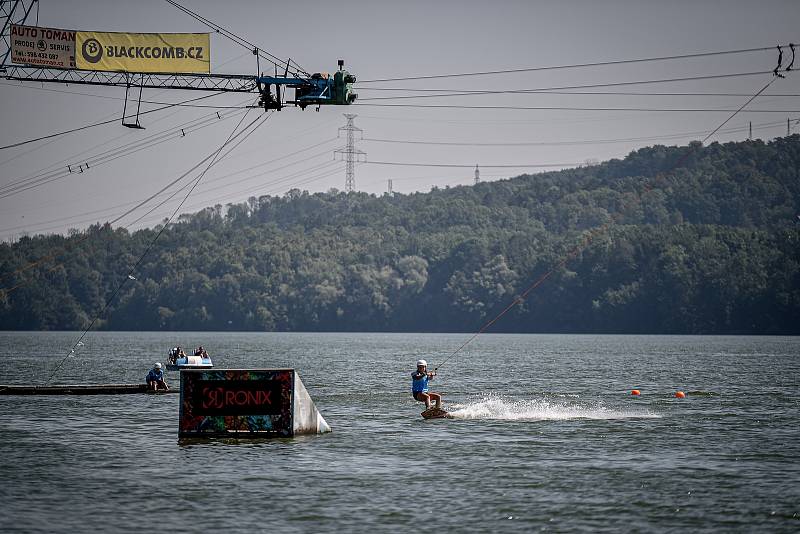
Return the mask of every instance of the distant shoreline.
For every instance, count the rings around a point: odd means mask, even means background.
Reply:
[[[197,334],[201,335],[216,334],[289,334],[296,335],[319,334],[367,335],[374,334],[397,335],[470,335],[476,333],[469,331],[451,331],[447,332],[429,331],[288,331],[264,331],[230,330],[217,331],[211,330],[94,330],[89,334],[129,334],[133,333],[152,334]],[[649,332],[643,333],[629,332],[490,332],[484,332],[479,337],[507,335],[571,336],[657,336],[680,337],[799,337],[800,333],[669,333]],[[19,334],[34,333],[45,334],[74,333],[79,334],[83,331],[73,330],[0,330],[0,334]]]

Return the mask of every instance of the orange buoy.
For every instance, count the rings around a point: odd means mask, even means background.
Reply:
[[[639,389],[634,389],[631,391],[631,395],[635,396],[639,396],[641,394]]]
[[[678,398],[685,398],[686,396],[684,392],[682,391],[678,391],[675,393],[675,397]]]

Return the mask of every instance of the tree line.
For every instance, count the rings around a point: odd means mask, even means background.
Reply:
[[[800,325],[800,135],[765,142],[758,140],[735,143],[642,148],[622,159],[561,171],[518,176],[507,180],[414,193],[377,196],[363,193],[289,191],[286,195],[251,198],[244,203],[210,207],[172,223],[96,323],[97,328],[115,330],[378,331],[474,331],[508,305],[535,280],[554,268],[553,274],[489,331],[501,332],[705,333],[799,334]],[[161,227],[129,232],[105,223],[65,235],[34,235],[0,247],[0,329],[84,329],[97,314]],[[584,241],[589,243],[562,266],[560,261]],[[55,253],[56,260],[28,266]]]

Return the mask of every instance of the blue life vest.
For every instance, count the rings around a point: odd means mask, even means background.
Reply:
[[[151,369],[148,374],[146,378],[147,383],[148,382],[153,381],[159,381],[163,380],[164,373],[163,370],[161,370]]]
[[[412,393],[424,392],[428,392],[428,378],[427,374],[423,373],[419,373],[415,371],[412,374]]]

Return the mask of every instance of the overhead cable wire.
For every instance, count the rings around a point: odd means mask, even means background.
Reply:
[[[227,188],[233,185],[235,185],[259,178],[279,171],[297,165],[307,162],[325,155],[329,154],[330,152],[326,150],[298,161],[289,163],[285,165],[275,168],[231,182],[225,183],[221,185],[199,191],[199,193],[203,194]]]
[[[457,91],[431,95],[408,95],[388,97],[379,97],[359,98],[356,103],[363,101],[407,99],[412,98],[427,98],[461,96],[473,96],[485,94],[519,94],[538,93],[548,91],[559,91],[575,89],[590,89],[608,87],[618,87],[667,83],[673,83],[717,79],[725,79],[741,77],[760,76],[767,74],[773,74],[771,70],[763,71],[756,71],[703,75],[626,81],[576,85],[554,86],[538,88],[525,89]]]
[[[367,104],[357,104],[362,106],[431,109],[472,109],[530,111],[592,111],[615,112],[645,112],[650,113],[657,112],[680,113],[718,112],[725,113],[737,111],[733,109],[707,108],[668,108],[600,107],[578,107],[556,106],[514,106],[492,105],[449,105],[427,104]],[[742,110],[746,113],[800,113],[800,108],[797,109],[764,109]]]
[[[451,93],[478,94],[494,94],[512,91],[527,94],[580,95],[603,96],[635,96],[682,97],[686,96],[693,97],[750,97],[750,93],[690,92],[647,92],[625,91],[578,91],[539,89],[493,90],[487,89],[466,90],[460,89],[426,89],[404,88],[358,88],[359,92],[366,91],[410,92]],[[769,97],[800,97],[800,93],[769,93]]]
[[[49,184],[54,181],[76,174],[85,172],[83,165],[88,170],[158,145],[165,141],[184,137],[189,134],[233,117],[239,113],[234,113],[223,117],[214,116],[192,121],[198,124],[187,126],[170,128],[158,133],[128,145],[111,149],[96,155],[84,158],[70,166],[63,166],[54,170],[32,177],[18,180],[0,187],[0,199]],[[75,169],[71,170],[73,165]]]
[[[373,161],[369,160],[362,163],[364,164],[398,166],[425,167],[461,168],[474,168],[475,164],[447,164],[425,163],[394,162],[380,161]],[[577,166],[579,163],[547,163],[545,164],[523,164],[513,165],[509,164],[495,165],[487,165],[481,164],[481,168],[540,168],[563,167],[568,167]]]
[[[187,133],[192,133],[212,125],[219,121],[223,121],[236,115],[236,112],[223,115],[217,112],[170,127],[128,144],[114,147],[104,151],[80,158],[79,157],[95,149],[131,135],[126,133],[65,158],[40,170],[4,185],[0,189],[1,194],[13,188],[23,187],[23,184],[44,184],[70,175],[76,172],[83,172],[83,167],[93,168],[150,147],[170,138],[179,138],[186,137]],[[153,122],[161,121],[157,119]]]
[[[193,172],[212,157],[209,156],[175,179],[150,196],[137,202],[127,203],[116,207],[134,206],[112,220],[107,223],[113,226],[132,213],[167,191]],[[18,274],[43,263],[50,261],[89,238],[92,234],[86,234],[83,238],[76,241],[70,246],[65,249],[38,259],[14,271],[0,275],[0,280],[14,274]],[[317,154],[286,166],[269,170],[269,171],[218,187],[200,191],[201,194],[214,190],[229,186],[272,173],[295,164],[301,163],[317,157],[322,154]],[[297,151],[271,160],[265,164],[273,163],[319,146],[337,139],[334,138],[327,141],[309,146]],[[239,171],[211,180],[206,180],[206,183],[212,183],[243,172]],[[5,289],[7,293],[26,284],[24,282],[10,288],[2,288],[0,291]],[[59,225],[38,230],[39,232],[63,227],[63,225]],[[143,216],[128,224],[124,228],[129,228],[143,218]],[[172,193],[167,200],[159,203],[156,208],[161,206],[176,195]],[[89,220],[79,221],[73,224],[95,222],[95,219]],[[232,140],[237,140],[243,133],[242,131],[234,136]],[[91,212],[67,218],[70,219],[97,212]],[[217,164],[230,153],[230,151],[212,165]],[[188,182],[186,186],[181,187],[178,191],[184,190],[191,182]],[[156,210],[152,209],[145,214],[145,216]],[[109,211],[110,208],[103,210],[97,210],[101,212]],[[64,219],[58,219],[51,222],[56,222]],[[10,229],[13,230],[19,227]],[[260,166],[258,165],[251,168]],[[6,230],[0,230],[2,232]]]
[[[589,246],[597,236],[606,234],[610,229],[611,225],[620,214],[621,209],[616,216],[612,216],[610,221],[588,232],[578,244],[574,247],[553,266],[513,299],[501,312],[496,315],[450,354],[438,365],[433,368],[435,372],[454,356],[460,352],[513,308],[522,303],[530,293],[552,276],[556,271],[564,266]],[[700,147],[707,141],[769,87],[779,77],[775,76],[727,118],[708,134],[701,142]],[[682,156],[672,166],[669,172],[679,168],[698,148],[690,145]],[[644,187],[644,192],[652,190],[655,186],[654,181],[664,176],[659,174]]]
[[[297,177],[310,173],[316,172],[322,169],[338,162],[334,161],[329,161],[315,165],[309,168],[300,170],[272,181],[260,185],[259,188],[268,185],[273,186],[290,180]],[[213,201],[217,203],[226,201],[230,199],[239,198],[244,194],[253,194],[253,188],[249,187],[248,188],[227,194],[221,197],[216,197]],[[208,207],[208,201],[201,201],[203,202],[189,206],[188,209],[195,209]],[[280,169],[276,169],[248,178],[250,179],[266,175],[275,172]],[[220,187],[209,189],[199,192],[201,194],[220,189]],[[319,156],[313,156],[295,163],[303,163]]]
[[[115,118],[108,120],[94,123],[63,131],[3,146],[0,146],[0,150],[3,150],[60,136],[112,123],[119,122],[121,118]],[[179,103],[174,103],[153,109],[140,112],[139,116],[157,112],[184,104],[197,101],[219,95],[219,93],[213,93],[211,94],[186,100]],[[134,117],[135,115],[124,116],[123,119]]]
[[[171,200],[186,188],[194,183],[191,181],[186,184],[175,191],[166,198],[155,205],[142,215],[136,219],[126,224],[125,229],[131,228],[135,224]],[[234,150],[250,136],[248,135],[237,141],[237,143],[226,150],[228,151],[215,161],[210,164],[206,171],[218,163]],[[196,187],[195,183],[192,188]],[[270,115],[264,116],[269,117]]]
[[[40,87],[37,85],[26,85],[21,81],[17,83],[0,82],[0,85],[5,85],[11,87],[30,89],[41,91],[56,92],[76,95],[118,100],[123,102],[124,98],[99,95],[92,93],[87,93],[59,90],[50,88]],[[38,147],[34,147],[0,162],[1,166],[26,154],[32,151],[39,149],[58,140],[55,138]],[[222,66],[237,60],[246,55],[242,55],[230,58],[219,65]],[[100,144],[99,147],[114,140],[124,137],[132,132],[127,133]],[[190,104],[178,104],[173,107],[206,107],[204,106],[197,106]],[[152,121],[153,124],[165,118],[174,115],[174,114],[168,114]],[[162,104],[173,104],[169,102],[164,102],[142,101],[147,103]],[[158,95],[170,89],[162,89],[155,94]],[[216,106],[207,106],[211,108],[223,109]],[[118,116],[115,113],[106,116]]]
[[[359,81],[360,84],[394,81],[427,80],[434,79],[479,76],[520,73],[582,68],[604,66],[608,66],[677,60],[759,52],[775,50],[775,45],[764,47],[727,50],[652,57],[627,59],[596,62],[520,68],[442,74],[386,78]]]
[[[478,146],[495,147],[550,146],[590,145],[599,144],[614,144],[618,143],[652,141],[667,139],[681,139],[691,136],[708,134],[710,130],[701,130],[661,135],[621,138],[590,139],[555,141],[505,142],[465,142],[407,139],[386,139],[365,137],[361,141],[394,144],[429,145],[444,146]],[[780,125],[785,125],[785,121],[774,121],[766,123],[752,124],[752,130],[765,129]],[[727,133],[749,131],[747,126],[729,128],[720,131]]]
[[[177,178],[172,181],[155,193],[137,203],[137,204],[112,220],[107,223],[111,225],[115,224],[130,214],[137,210],[168,190],[174,185],[188,176],[208,161],[213,159],[216,153],[211,153]],[[0,275],[0,279],[26,271],[41,264],[54,259],[59,255],[65,252],[64,250],[58,252],[49,254],[32,262],[12,272]],[[91,234],[87,233],[72,244],[69,248],[73,248],[91,237]],[[247,130],[243,130],[233,135],[226,143],[227,144],[244,134]],[[8,293],[17,288],[20,284],[10,288],[2,288],[0,291],[4,291]]]
[[[166,0],[166,2],[172,5],[181,11],[237,44],[251,51],[255,50],[260,54],[258,55],[271,63],[277,68],[284,68],[290,62],[306,76],[310,76],[310,74],[302,68],[299,64],[292,60],[284,60],[266,51],[249,41],[214,22],[172,0]]]
[[[198,195],[221,189],[266,175],[315,158],[327,153],[328,151],[318,154],[274,169],[219,186],[198,191]],[[319,143],[255,166],[218,177],[212,180],[205,180],[206,184],[217,182],[255,168],[282,160],[310,149],[335,140],[335,138],[330,140]],[[163,193],[178,182],[174,181],[164,188],[147,199],[143,203],[110,222],[110,224],[115,224],[125,216],[150,200]],[[127,225],[129,227],[145,217],[170,200],[179,192],[186,188],[187,184],[174,192],[166,199],[142,216]]]
[[[218,156],[221,150],[233,141],[245,134],[248,130],[255,122],[254,120],[244,129],[236,134],[232,133],[220,149],[206,157],[180,176],[165,186],[157,192],[151,195],[133,207],[108,223],[112,225],[120,221],[128,215],[157,197],[182,180],[208,161],[211,160],[200,176],[205,176],[206,172],[217,163]],[[238,127],[247,115],[246,113],[234,130],[234,133]]]
[[[94,325],[100,316],[104,314],[117,295],[130,279],[135,279],[132,275],[156,243],[167,227],[169,223],[176,215],[185,201],[189,198],[197,184],[199,184],[206,172],[213,164],[216,158],[220,153],[232,140],[236,131],[245,119],[248,114],[245,114],[224,143],[213,153],[214,159],[212,159],[208,166],[197,178],[194,182],[194,186],[189,190],[183,200],[176,208],[166,224],[164,224],[150,242],[133,266],[128,270],[127,274],[117,286],[105,303],[102,309],[94,318],[78,339],[73,345],[69,353],[64,356],[51,372],[46,383],[50,383],[52,379],[61,367],[68,357],[75,353],[76,349]],[[249,131],[258,120],[266,119],[262,116],[256,118],[243,129],[242,132]],[[250,131],[251,134],[258,126]]]
[[[253,196],[257,195],[262,196],[277,191],[286,187],[294,187],[322,179],[328,177],[341,170],[339,165],[340,161],[329,161],[320,165],[316,165],[308,169],[302,170],[277,180],[268,183],[268,185],[274,186],[283,183],[282,187],[265,190],[260,189],[266,184],[261,184],[258,189],[249,188],[214,199],[216,203],[225,202],[239,198],[246,194]],[[188,206],[188,209],[200,209],[208,207],[208,201]],[[292,182],[289,180],[312,173],[317,173],[323,171],[321,174],[317,174],[298,182]],[[140,221],[145,223],[156,222],[161,219],[161,215],[150,219],[144,219]],[[336,166],[336,169],[328,170],[331,166]]]
[[[88,153],[95,149],[112,143],[115,141],[132,136],[136,132],[133,130],[128,130],[127,132],[117,136],[108,139],[95,145],[70,156],[63,158],[44,168],[29,174],[22,178],[29,178],[35,174],[40,173],[57,166],[61,163],[65,163],[76,160],[80,155]],[[32,151],[38,150],[58,140],[58,138],[53,138],[45,143],[31,148],[1,162],[0,166]],[[171,113],[166,113],[150,121],[151,125],[160,122],[181,112],[181,106],[173,106],[177,109]],[[201,118],[196,118],[175,127],[180,128],[197,120],[201,120]],[[46,89],[33,86],[24,86],[36,89],[46,90]],[[118,116],[117,113],[108,114],[107,117]],[[157,95],[167,90],[167,88],[156,93]]]
[[[213,124],[222,119],[215,119],[212,123],[207,120],[202,123],[190,126],[179,127],[156,134],[127,145],[115,147],[104,152],[78,160],[70,165],[62,165],[53,170],[45,171],[35,175],[18,179],[0,187],[0,198],[28,190],[71,175],[84,172],[84,165],[88,169],[94,169],[99,166],[158,144],[171,138],[179,138],[188,131],[190,133]]]
[[[137,207],[130,211],[134,211],[148,202],[140,200],[111,207],[78,214],[72,216],[45,221],[34,225],[26,225],[0,229],[0,234],[20,229],[40,227],[47,224],[70,220],[98,213],[105,213],[110,211],[114,211],[119,208],[137,205]],[[307,161],[328,153],[326,152],[312,156],[300,161],[264,172],[220,186],[198,190],[197,194],[202,195],[212,191],[229,187],[233,185],[264,176],[270,174],[287,167]],[[38,228],[35,232],[43,232],[63,228],[63,224]],[[207,184],[222,180],[236,174],[232,173],[210,180],[203,180]],[[174,181],[157,193],[146,199],[151,200],[164,192],[177,182]],[[98,222],[96,218],[76,221],[70,224],[85,224]],[[329,161],[311,168],[302,172],[318,170],[316,167],[323,167],[332,162]],[[130,228],[130,226],[137,223],[141,219],[145,219],[143,216],[138,219],[126,224],[125,228]],[[113,220],[113,225],[129,213],[127,212]],[[0,280],[9,274],[16,274],[18,271],[4,275],[0,275]],[[271,161],[277,161],[290,156],[288,155]],[[179,191],[188,187],[188,183],[181,187]],[[171,194],[167,201],[173,198],[175,194]],[[156,210],[150,210],[145,215],[148,215]],[[157,205],[158,208],[166,202],[162,202]],[[239,193],[234,193],[234,196],[239,196]],[[269,185],[274,182],[268,182]]]

